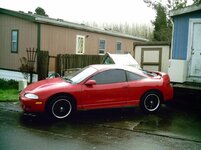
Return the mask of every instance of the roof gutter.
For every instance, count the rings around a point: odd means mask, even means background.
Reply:
[[[97,33],[102,34],[107,34],[107,35],[119,37],[124,38],[135,40],[144,41],[142,42],[148,41],[147,39],[133,36],[129,35],[126,35],[121,33],[109,31],[102,30],[97,28],[94,28],[87,26],[74,23],[67,22],[62,20],[57,20],[49,18],[36,17],[35,20],[36,22],[40,23],[53,25],[58,26],[65,27],[73,29],[85,31]]]
[[[34,14],[29,14],[19,11],[20,12],[5,9],[1,8],[0,9],[0,13],[6,14],[9,15],[20,18],[33,22],[41,24],[41,23],[46,24],[58,26],[74,29],[79,30],[91,32],[95,33],[108,35],[117,37],[130,39],[133,40],[137,40],[143,42],[145,42],[149,40],[147,39],[138,37],[121,33],[109,30],[103,30],[98,28],[92,27],[86,25],[74,23],[62,20],[63,19],[55,19],[38,15]]]
[[[170,11],[170,15],[171,17],[183,14],[190,13],[192,12],[201,10],[201,4],[199,5],[194,5],[179,9]]]
[[[35,22],[35,17],[30,15],[28,15],[21,11],[18,12],[14,11],[1,8],[0,9],[0,13],[8,15],[15,17],[21,18],[27,20],[32,21],[30,22]]]

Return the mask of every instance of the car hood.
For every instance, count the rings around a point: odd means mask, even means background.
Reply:
[[[137,61],[133,58],[131,54],[127,53],[129,54],[112,54],[107,52],[104,57],[102,63],[103,64],[112,64],[123,65],[130,66],[134,67],[138,69],[142,69],[141,68]],[[108,62],[106,61],[111,60]],[[109,62],[111,61],[114,63]]]
[[[46,89],[53,89],[51,88],[55,89],[59,87],[63,87],[62,86],[70,84],[70,83],[65,82],[62,78],[52,78],[50,79],[42,80],[31,84],[26,87],[23,91],[29,92],[30,91],[35,92],[40,91]]]

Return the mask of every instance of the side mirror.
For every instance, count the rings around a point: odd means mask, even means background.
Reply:
[[[89,86],[96,85],[96,81],[94,80],[89,80],[84,84],[87,86]]]

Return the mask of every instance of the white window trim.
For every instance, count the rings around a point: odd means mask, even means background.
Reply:
[[[76,38],[76,54],[84,54],[85,52],[85,36],[81,35],[77,35]],[[79,38],[83,38],[83,48],[82,53],[77,52],[79,51],[78,40]]]

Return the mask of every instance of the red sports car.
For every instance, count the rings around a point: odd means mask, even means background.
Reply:
[[[63,119],[69,117],[74,111],[79,110],[83,110],[105,108],[125,107],[130,106],[140,106],[144,111],[149,112],[153,112],[157,111],[160,107],[161,103],[173,99],[173,89],[170,84],[170,80],[168,75],[164,73],[158,72],[150,72],[127,66],[107,65],[90,65],[74,73],[69,76],[61,78],[62,77],[48,79],[37,82],[30,85],[26,88],[20,93],[20,100],[22,109],[26,112],[45,112],[50,116],[57,119]]]

